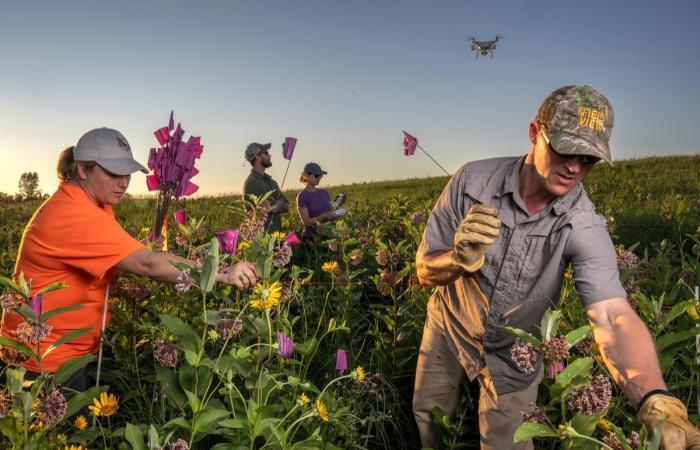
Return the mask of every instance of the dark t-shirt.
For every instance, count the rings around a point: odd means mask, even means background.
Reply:
[[[329,212],[332,208],[329,193],[323,189],[316,189],[315,192],[304,190],[299,193],[297,197],[297,208],[307,208],[308,210],[309,218],[314,218],[319,216],[324,213]],[[311,227],[305,226],[303,232],[303,236],[310,237],[314,234],[314,229]]]

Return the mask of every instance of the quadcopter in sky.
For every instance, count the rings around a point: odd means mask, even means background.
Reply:
[[[470,50],[475,52],[476,58],[477,60],[480,53],[483,56],[489,55],[492,59],[494,49],[496,49],[496,44],[500,38],[499,36],[495,36],[494,40],[480,41],[476,40],[473,36],[471,39]]]

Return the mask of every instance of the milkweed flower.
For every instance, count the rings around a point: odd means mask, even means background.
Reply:
[[[41,403],[39,410],[38,420],[45,426],[50,426],[62,420],[65,415],[67,407],[66,399],[58,389],[54,388],[48,395],[41,399]]]
[[[572,388],[568,402],[569,406],[573,409],[587,415],[593,415],[606,411],[609,405],[612,395],[612,390],[610,381],[603,375],[597,375],[592,380],[591,385],[583,388]]]
[[[29,359],[29,356],[24,353],[17,351],[5,346],[0,346],[0,359],[9,366],[20,366]]]
[[[13,292],[9,292],[0,296],[0,303],[1,301],[3,311],[9,313],[12,309],[20,306],[22,300],[21,296]]]
[[[173,342],[156,338],[154,352],[153,351],[154,357],[158,363],[165,367],[173,368],[176,367],[179,359],[179,351]]]
[[[383,249],[379,249],[375,255],[375,259],[378,264],[383,267],[387,265],[389,261],[389,256],[387,252]]]
[[[173,450],[189,450],[188,443],[183,439],[181,438],[176,441],[170,444],[170,449]]]
[[[638,259],[637,255],[630,251],[626,249],[623,244],[618,244],[615,249],[616,249],[618,268],[621,272],[630,269],[637,267],[638,263]]]
[[[324,263],[321,268],[324,272],[331,273],[337,271],[339,266],[337,261],[330,261]]]
[[[530,374],[534,372],[537,358],[537,351],[532,343],[516,338],[515,342],[511,348],[511,359],[515,364],[519,371],[526,374]]]
[[[225,230],[215,232],[215,235],[219,242],[220,246],[222,252],[229,254],[236,254],[238,237],[239,237],[239,230]]]
[[[89,410],[91,411],[94,416],[99,416],[108,417],[113,415],[118,409],[118,397],[113,394],[107,394],[106,392],[102,392],[99,398],[93,398],[93,404],[89,406]]]
[[[349,258],[350,262],[353,266],[357,266],[358,265],[362,262],[363,258],[363,254],[361,250],[359,249],[355,249],[350,253]]]
[[[569,355],[568,344],[565,336],[559,336],[552,339],[547,339],[542,342],[541,350],[543,355],[543,359],[547,362],[547,370],[549,379],[553,379],[557,373],[561,372],[564,368],[564,364],[563,362]]]
[[[292,339],[284,334],[283,332],[278,332],[277,335],[279,346],[277,353],[285,359],[289,359],[292,358],[293,354],[294,343]]]
[[[322,401],[318,400],[316,402],[316,408],[320,418],[325,422],[329,422],[329,415],[328,410],[326,406]]]
[[[531,401],[528,406],[528,410],[520,412],[523,422],[528,423],[536,423],[543,424],[546,422],[546,418],[545,407],[537,404]]]
[[[334,354],[335,364],[335,369],[341,376],[347,369],[347,358],[346,351],[340,347]]]
[[[424,222],[425,218],[425,213],[421,211],[415,211],[411,216],[411,221],[414,225],[418,225],[423,222]]]
[[[240,320],[234,320],[228,317],[223,318],[218,320],[215,325],[215,328],[219,335],[224,339],[228,339],[236,335],[240,334],[243,328],[243,322]]]
[[[30,324],[22,321],[16,328],[15,333],[17,340],[27,344],[35,344],[44,340],[50,333],[52,329],[52,326],[44,323],[38,323]]]
[[[80,415],[75,419],[74,424],[75,428],[79,430],[84,430],[88,425],[86,418],[82,415]]]
[[[290,262],[292,254],[292,250],[290,245],[285,241],[283,241],[281,246],[273,253],[272,258],[273,265],[276,267],[282,267],[286,265]]]
[[[274,283],[270,284],[266,282],[256,284],[251,295],[250,306],[256,309],[267,309],[278,305],[281,297],[281,286],[279,282],[275,281]]]
[[[180,209],[174,213],[174,216],[177,224],[181,225],[185,225],[186,223],[187,217],[186,210],[184,209]]]

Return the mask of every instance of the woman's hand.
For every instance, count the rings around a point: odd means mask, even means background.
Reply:
[[[250,262],[244,261],[232,266],[226,267],[220,270],[217,275],[217,282],[228,284],[232,284],[240,290],[253,286],[257,283],[257,277],[254,264]]]

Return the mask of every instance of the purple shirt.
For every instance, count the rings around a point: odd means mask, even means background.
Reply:
[[[297,208],[307,208],[308,212],[309,218],[314,218],[319,216],[324,213],[331,211],[332,208],[329,193],[323,189],[317,189],[313,192],[305,190],[300,192],[297,197]],[[314,235],[314,228],[312,227],[305,226],[303,232],[303,236],[310,237]]]

